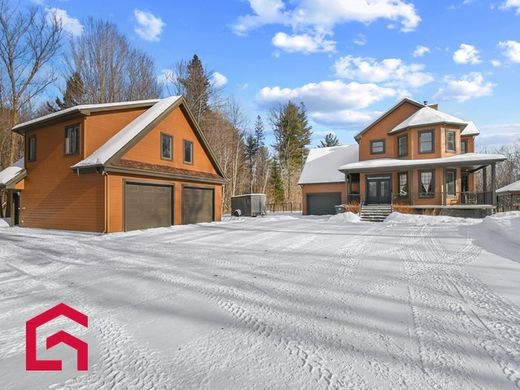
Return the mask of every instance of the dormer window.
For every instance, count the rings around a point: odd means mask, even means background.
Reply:
[[[462,140],[461,143],[461,153],[464,154],[468,153],[468,140]]]
[[[74,155],[79,154],[80,150],[80,124],[76,125],[65,127],[65,155]]]
[[[370,142],[370,148],[371,154],[384,154],[385,152],[385,140],[375,140]]]

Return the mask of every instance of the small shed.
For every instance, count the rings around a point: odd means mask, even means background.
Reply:
[[[257,194],[245,194],[231,197],[231,210],[234,215],[237,210],[240,210],[239,215],[256,217],[256,216],[260,215],[262,216],[266,214],[266,194],[255,193]]]
[[[496,190],[497,197],[498,199],[497,203],[499,211],[503,211],[520,210],[520,180]]]

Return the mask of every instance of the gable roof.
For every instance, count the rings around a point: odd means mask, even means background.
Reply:
[[[345,182],[345,175],[337,170],[342,165],[358,161],[358,153],[359,147],[356,143],[355,145],[346,145],[311,149],[308,155],[303,168],[298,184],[330,183]]]
[[[389,134],[391,134],[407,129],[411,127],[417,127],[426,125],[441,124],[450,124],[455,125],[466,126],[467,122],[449,114],[439,111],[427,106],[423,106],[422,108],[402,122],[389,131]]]
[[[467,125],[461,133],[461,136],[476,136],[480,134],[480,132],[473,121],[469,121],[468,120]]]
[[[366,132],[385,118],[404,104],[407,103],[414,105],[421,108],[426,106],[422,103],[420,103],[410,98],[406,97],[405,97],[394,106],[382,115],[360,132],[354,137],[357,142],[361,136]]]
[[[19,181],[25,177],[26,172],[24,168],[24,158],[20,158],[22,159],[17,160],[14,164],[6,168],[0,172],[0,188],[6,187],[15,184]]]
[[[165,116],[178,107],[182,108],[207,154],[219,175],[224,178],[223,171],[218,162],[205,137],[186,104],[183,96],[172,96],[158,100],[153,106],[129,123],[91,154],[76,164],[71,167],[74,169],[86,169],[107,166],[125,152],[127,148],[132,146],[146,134],[153,129],[156,124],[162,120]]]
[[[515,182],[514,182],[501,188],[496,190],[497,193],[505,193],[520,192],[520,180]]]
[[[13,132],[22,133],[28,130],[45,125],[45,124],[59,120],[63,120],[69,117],[80,115],[87,116],[94,112],[101,112],[137,108],[146,108],[151,107],[159,101],[159,99],[151,99],[145,100],[123,102],[119,102],[99,104],[87,104],[79,105],[62,110],[24,122],[17,125],[12,128]]]

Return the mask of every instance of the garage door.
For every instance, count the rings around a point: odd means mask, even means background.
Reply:
[[[170,226],[174,223],[172,218],[173,190],[173,186],[136,183],[125,183],[124,197],[125,201],[124,207],[125,231],[158,227]]]
[[[189,187],[184,187],[182,193],[182,224],[189,224],[205,222],[210,222],[214,220],[214,190],[212,189]]]
[[[332,192],[330,193],[312,193],[307,195],[307,210],[309,215],[320,215],[335,214],[335,205],[341,205],[341,192]]]

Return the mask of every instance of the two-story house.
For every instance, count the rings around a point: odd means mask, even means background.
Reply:
[[[191,223],[217,221],[221,219],[221,201],[223,173],[211,149],[182,97],[173,96],[164,99],[103,104],[90,104],[73,107],[17,125],[12,129],[26,138],[24,160],[0,173],[0,186],[9,192],[11,203],[11,223],[26,227],[49,228],[96,232],[114,232]]]
[[[338,166],[337,169],[345,175],[344,198],[347,203],[359,203],[363,206],[372,205],[389,205],[400,206],[421,213],[464,215],[478,215],[489,212],[494,209],[496,203],[495,188],[496,163],[505,160],[505,156],[493,154],[475,153],[475,137],[479,135],[479,131],[474,124],[438,110],[437,105],[427,105],[405,98],[355,136],[359,149],[358,159]],[[483,170],[483,190],[477,193],[475,183],[475,173]]]

